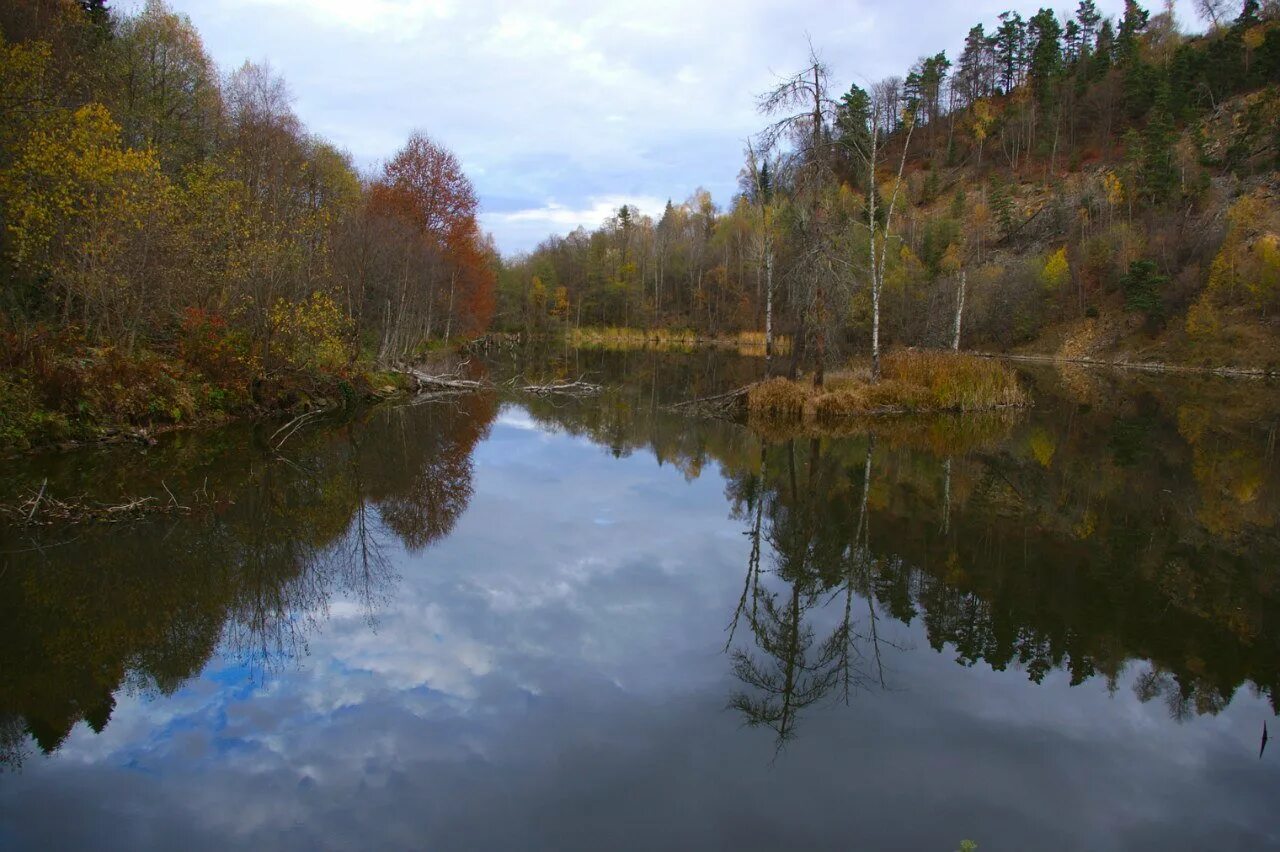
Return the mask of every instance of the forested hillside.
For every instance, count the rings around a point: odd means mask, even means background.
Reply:
[[[1152,12],[1129,0],[1118,20],[1107,18],[1088,0],[1069,13],[1046,8],[1027,19],[1012,11],[971,28],[957,57],[941,52],[923,57],[902,76],[844,90],[835,80],[856,70],[856,59],[815,53],[811,64],[760,97],[761,133],[747,142],[739,192],[720,206],[702,189],[653,218],[625,206],[599,228],[549,239],[528,255],[509,261],[500,276],[499,322],[511,329],[552,329],[560,325],[679,327],[710,336],[765,328],[772,307],[774,329],[795,337],[797,356],[818,359],[868,352],[875,324],[883,345],[939,345],[1085,356],[1098,354],[1196,364],[1280,367],[1280,12],[1279,4],[1202,2],[1207,31],[1189,36],[1170,10]]]
[[[241,410],[284,407],[311,396],[350,396],[369,388],[371,364],[402,358],[436,339],[475,333],[487,326],[492,311],[496,252],[476,226],[477,195],[452,152],[418,133],[377,174],[359,175],[348,155],[306,129],[292,110],[288,85],[269,65],[248,63],[225,71],[214,66],[189,20],[154,0],[135,14],[118,14],[99,0],[15,0],[0,5],[0,335],[0,445],[95,436],[103,426],[179,423]]]

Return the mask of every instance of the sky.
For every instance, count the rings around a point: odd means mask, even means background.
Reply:
[[[547,235],[598,225],[624,202],[656,215],[669,198],[678,203],[703,186],[723,205],[735,192],[745,139],[766,122],[755,110],[755,96],[805,63],[810,39],[840,87],[904,72],[916,58],[945,49],[954,59],[970,26],[991,23],[1007,7],[1031,15],[1039,3],[1005,0],[850,2],[739,0],[735,2],[551,0],[535,3],[458,0],[171,0],[172,7],[192,18],[214,60],[227,72],[246,60],[267,61],[290,83],[297,113],[310,129],[350,152],[360,167],[372,169],[392,156],[414,129],[426,132],[458,154],[481,199],[481,222],[506,256],[531,249]],[[1177,13],[1184,29],[1199,27],[1190,0],[1177,0]],[[1122,0],[1099,0],[1099,9],[1114,16]],[[123,12],[139,5],[120,1]]]

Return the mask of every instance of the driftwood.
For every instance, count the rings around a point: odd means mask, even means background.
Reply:
[[[511,390],[541,396],[561,395],[566,396],[588,396],[597,395],[602,391],[602,387],[579,379],[567,382],[555,382],[547,384],[520,384],[516,379],[501,385],[486,380],[462,379],[457,373],[444,375],[431,375],[411,368],[403,371],[415,382],[418,392],[475,392],[493,390]]]
[[[748,396],[757,382],[723,393],[666,405],[666,410],[682,413],[717,417],[738,418],[745,414]]]
[[[285,442],[305,425],[332,410],[331,406],[307,411],[291,420],[279,428],[270,436],[269,441],[274,441],[278,435],[284,434],[274,446],[274,450],[279,451]]]

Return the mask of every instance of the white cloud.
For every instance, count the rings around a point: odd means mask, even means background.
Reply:
[[[667,199],[654,196],[634,196],[608,195],[588,197],[581,205],[572,206],[550,199],[538,206],[502,212],[482,212],[480,219],[482,228],[500,237],[500,250],[510,254],[529,249],[553,233],[562,235],[581,227],[592,229],[600,226],[625,203],[642,214],[656,218],[661,215]]]

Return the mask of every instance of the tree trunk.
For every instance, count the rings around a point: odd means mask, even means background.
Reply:
[[[961,339],[962,317],[964,306],[966,291],[966,285],[967,271],[961,269],[959,281],[954,321],[954,328],[952,348],[955,352],[959,352]]]

